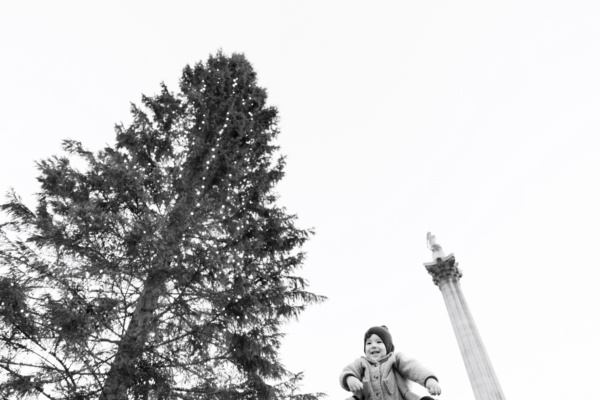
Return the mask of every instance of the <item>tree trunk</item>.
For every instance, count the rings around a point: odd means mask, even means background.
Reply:
[[[153,315],[158,306],[158,301],[163,291],[164,286],[161,280],[150,274],[145,283],[136,308],[118,349],[113,362],[107,376],[102,392],[100,396],[100,400],[128,400],[128,389],[132,387],[137,361],[143,353],[143,348],[146,342],[152,323]]]
[[[171,232],[170,239],[162,248],[159,255],[146,279],[134,313],[116,352],[114,360],[108,373],[99,400],[128,400],[127,391],[135,385],[134,379],[136,372],[136,365],[143,354],[148,335],[152,328],[154,313],[158,307],[158,302],[165,289],[165,267],[169,265],[171,249],[176,248],[187,226],[183,216],[187,214],[188,198],[182,197],[177,201],[164,232]]]

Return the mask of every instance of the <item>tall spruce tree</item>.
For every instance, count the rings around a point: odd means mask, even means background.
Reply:
[[[243,55],[228,56],[218,53],[206,62],[184,68],[178,94],[162,85],[160,95],[142,98],[143,107],[132,106],[133,123],[116,127],[116,145],[94,153],[85,150],[80,142],[64,141],[65,154],[38,162],[41,186],[36,208],[30,210],[13,192],[2,208],[9,217],[0,229],[0,395],[7,398],[36,397],[55,399],[317,399],[320,394],[297,394],[300,375],[289,372],[278,359],[282,324],[322,298],[307,291],[307,282],[295,274],[303,262],[302,246],[312,233],[295,226],[295,217],[276,205],[275,185],[283,176],[284,161],[273,141],[278,134],[276,109],[266,105],[266,91],[257,85],[255,73]],[[86,167],[75,168],[71,161],[81,159]]]

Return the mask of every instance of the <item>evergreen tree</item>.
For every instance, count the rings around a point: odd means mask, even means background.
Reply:
[[[51,399],[318,399],[320,394],[297,394],[301,375],[288,372],[278,358],[282,324],[322,298],[307,291],[307,282],[295,274],[305,257],[301,248],[312,232],[295,227],[295,217],[276,205],[275,185],[283,176],[284,161],[273,142],[278,133],[276,108],[266,106],[266,91],[257,85],[255,73],[243,55],[226,56],[220,53],[182,72],[179,93],[170,92],[164,84],[156,97],[142,97],[143,107],[132,106],[132,124],[116,126],[116,145],[94,153],[85,150],[80,142],[64,141],[65,154],[38,162],[41,188],[35,209],[29,209],[14,192],[1,208],[10,218],[0,228],[0,395],[6,398],[43,397]],[[83,160],[85,167],[75,168],[74,158]]]

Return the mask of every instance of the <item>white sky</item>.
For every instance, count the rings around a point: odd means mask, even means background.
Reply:
[[[317,233],[306,248],[309,257],[301,274],[311,281],[311,291],[330,297],[325,304],[312,307],[290,326],[282,351],[283,362],[293,371],[305,371],[305,391],[326,391],[333,400],[347,397],[336,381],[341,368],[362,354],[362,333],[372,325],[387,324],[398,349],[421,361],[439,375],[445,400],[474,399],[441,295],[422,265],[431,259],[424,236],[432,230],[447,253],[455,253],[463,272],[462,287],[507,399],[593,397],[600,367],[600,297],[598,293],[600,202],[600,1],[369,1],[256,1],[89,2],[5,1],[0,6],[0,192],[13,187],[28,200],[37,191],[34,161],[59,153],[61,139],[80,139],[92,151],[114,142],[114,123],[129,121],[129,102],[139,103],[141,94],[157,94],[161,80],[174,90],[183,67],[219,50],[245,53],[257,71],[260,84],[268,89],[271,104],[280,108],[282,152],[288,156],[287,174],[277,191],[288,210],[299,215],[300,227],[314,227]]]

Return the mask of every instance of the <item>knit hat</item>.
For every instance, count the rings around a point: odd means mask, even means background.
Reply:
[[[363,352],[365,349],[367,340],[371,335],[375,334],[381,338],[385,346],[386,350],[386,355],[394,351],[394,347],[391,335],[387,327],[384,324],[383,326],[379,326],[371,327],[365,334],[364,339]]]

